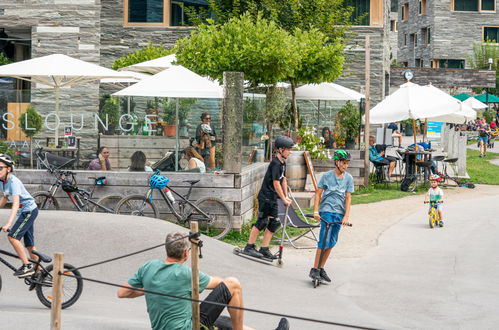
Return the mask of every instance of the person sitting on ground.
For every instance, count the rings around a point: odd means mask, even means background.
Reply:
[[[206,168],[203,157],[196,151],[194,147],[190,146],[189,146],[184,149],[184,156],[183,156],[188,162],[187,166],[182,169],[187,171],[192,170],[199,169],[200,174],[201,173],[205,173],[206,172]]]
[[[437,204],[437,209],[439,217],[439,225],[443,227],[443,221],[442,206],[444,194],[443,190],[439,186],[439,182],[441,179],[439,176],[434,174],[429,177],[431,186],[425,196],[425,203],[434,202]],[[429,214],[431,210],[431,205],[428,212]]]
[[[132,154],[131,158],[131,164],[129,168],[128,167],[128,171],[145,172],[151,172],[153,171],[151,167],[145,165],[147,160],[146,155],[141,151],[137,151]]]
[[[388,125],[388,129],[392,129],[392,134],[391,136],[393,141],[396,137],[398,140],[398,147],[401,148],[402,146],[402,135],[398,126],[399,124],[399,122],[393,122]]]
[[[387,180],[390,181],[390,177],[392,176],[396,163],[397,158],[389,156],[385,156],[385,152],[381,152],[379,153],[376,149],[374,145],[375,143],[375,137],[370,135],[369,140],[369,157],[370,161],[374,163],[378,163],[389,166],[388,171],[388,176]]]
[[[328,127],[324,127],[322,130],[322,134],[323,141],[320,143],[327,149],[335,149],[336,147],[336,142],[329,128]]]
[[[152,260],[145,263],[117,292],[118,298],[134,298],[145,295],[147,308],[152,328],[156,330],[171,329],[177,329],[188,330],[192,329],[192,305],[191,301],[144,292],[136,289],[141,289],[189,298],[191,298],[192,284],[192,269],[184,265],[190,255],[189,241],[184,233],[176,232],[167,234],[165,243],[166,249],[166,260]],[[200,305],[200,319],[201,325],[210,328],[217,325],[217,320],[225,307],[208,303],[209,301],[243,308],[243,297],[241,285],[238,279],[234,277],[223,278],[212,276],[199,272],[199,291],[202,292],[206,289],[213,290]],[[233,330],[250,329],[242,324],[244,311],[240,309],[228,309]],[[286,319],[281,319],[279,330],[289,330],[289,324]]]
[[[95,159],[90,162],[88,166],[88,170],[107,171],[113,170],[112,169],[109,160],[110,153],[108,148],[104,146],[103,146],[98,149],[98,158]]]

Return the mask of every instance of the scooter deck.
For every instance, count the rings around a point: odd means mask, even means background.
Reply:
[[[273,262],[273,260],[265,258],[260,258],[254,257],[250,255],[244,253],[242,249],[238,247],[236,247],[233,249],[233,253],[244,258],[255,261],[261,263],[269,265],[275,265]]]

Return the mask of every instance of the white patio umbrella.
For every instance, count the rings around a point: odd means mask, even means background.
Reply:
[[[55,105],[56,115],[59,111],[60,101],[60,88],[73,85],[79,83],[83,83],[106,78],[119,78],[127,77],[127,75],[119,72],[61,54],[55,54],[41,57],[0,66],[0,76],[5,77],[11,77],[28,81],[54,87],[55,91]],[[56,128],[55,133],[55,144],[58,145],[58,131]]]
[[[172,62],[176,61],[176,57],[174,53],[166,56],[143,62],[139,63],[120,69],[120,71],[132,71],[142,73],[156,74],[164,70],[173,66]]]
[[[176,158],[175,167],[178,171],[178,153],[179,149],[178,138],[178,118],[179,98],[223,98],[223,89],[219,84],[197,74],[182,66],[172,66],[172,67],[160,72],[133,85],[113,94],[116,96],[133,96],[156,97],[169,97],[177,99],[176,106],[176,146],[175,150]]]
[[[129,84],[136,83],[142,80],[151,76],[151,75],[141,73],[132,71],[120,71],[120,73],[128,76],[129,77],[124,77],[106,78],[100,79],[100,82],[104,84]],[[126,87],[129,85],[125,86]]]
[[[462,102],[465,104],[469,106],[473,109],[477,110],[486,109],[488,108],[487,104],[484,103],[478,100],[474,97],[470,97],[464,101]]]
[[[319,100],[350,100],[359,102],[362,98],[366,98],[364,95],[353,90],[337,84],[325,82],[326,83],[314,84],[309,84],[298,87],[295,91],[296,93],[296,99]]]
[[[459,124],[463,124],[467,121],[476,119],[476,111],[471,108],[466,102],[457,101],[461,103],[461,107],[459,111],[452,113],[436,117],[431,118],[432,121],[450,123]],[[430,89],[438,95],[443,98],[449,98],[452,100],[457,100],[457,99],[448,94],[432,85],[422,86]],[[477,102],[482,103],[477,100]]]

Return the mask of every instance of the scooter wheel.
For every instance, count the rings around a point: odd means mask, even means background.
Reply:
[[[277,265],[280,267],[282,267],[284,264],[283,260],[281,259],[277,259]]]
[[[313,285],[315,289],[319,284],[319,281],[314,279],[313,281]]]

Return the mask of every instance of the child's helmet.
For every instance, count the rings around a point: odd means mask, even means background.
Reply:
[[[213,133],[212,132],[211,126],[207,124],[201,124],[201,129],[204,133],[209,134]]]
[[[348,151],[341,149],[337,149],[339,150],[335,150],[333,158],[333,160],[349,160],[351,159],[351,155],[348,152]]]
[[[14,163],[10,156],[6,154],[0,154],[0,162],[4,163],[6,165],[11,168],[12,171],[13,169]]]
[[[491,122],[490,127],[491,129],[495,129],[496,127],[496,123],[495,122]]]
[[[166,177],[161,175],[155,174],[151,176],[151,177],[149,180],[149,184],[151,188],[156,189],[161,189],[165,188],[168,184],[169,183],[169,179]]]
[[[294,144],[293,140],[290,138],[286,136],[281,136],[277,137],[274,144],[276,149],[283,148],[293,148]]]
[[[432,174],[429,178],[430,181],[441,181],[441,177],[440,176],[436,174]]]

